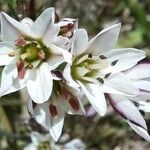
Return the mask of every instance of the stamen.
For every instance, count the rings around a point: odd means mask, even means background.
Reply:
[[[62,89],[61,92],[62,99],[65,101],[67,100],[69,95],[68,96],[68,92],[64,89]]]
[[[18,62],[17,60],[16,66],[17,64],[18,77],[21,79],[23,79],[25,75],[25,64],[23,60],[19,60]]]
[[[74,111],[79,111],[80,107],[79,108],[79,103],[76,99],[72,97],[72,98],[68,100],[70,101],[68,101],[71,106],[72,107]]]
[[[45,58],[45,54],[43,50],[40,50],[38,53],[38,58],[39,56],[40,60],[44,60]]]
[[[57,116],[58,114],[56,106],[52,104],[49,105],[49,110],[51,115],[53,118]]]
[[[109,73],[107,73],[104,78],[108,78],[111,74],[111,72]]]
[[[107,57],[103,55],[100,55],[99,58],[103,59],[107,59]]]
[[[143,110],[139,110],[142,116],[145,116],[145,112]]]
[[[111,65],[112,66],[117,65],[115,64],[119,61],[117,60],[116,60],[112,62]]]
[[[24,38],[22,37],[18,38],[15,42],[16,47],[17,46],[21,46],[25,44],[26,42]]]
[[[14,57],[15,56],[15,52],[13,51],[9,53],[8,56],[10,57]]]
[[[31,54],[29,53],[31,52],[28,52],[24,53],[20,56],[22,60],[26,59],[28,56],[29,58]]]
[[[34,65],[30,64],[28,65],[29,69],[32,69],[34,67],[32,66]]]
[[[139,107],[141,105],[139,103],[135,102],[133,102],[136,107]]]
[[[100,83],[104,84],[104,80],[101,78],[97,78],[97,79]]]
[[[90,52],[88,55],[88,58],[92,58],[92,54]]]

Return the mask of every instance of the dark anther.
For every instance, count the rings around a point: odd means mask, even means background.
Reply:
[[[113,61],[111,64],[112,66],[117,65],[115,64],[119,61],[117,60]]]
[[[97,78],[97,79],[100,83],[104,84],[104,80],[101,78]]]
[[[92,58],[92,54],[90,52],[88,55],[88,58]]]
[[[143,117],[144,115],[145,117],[145,112],[143,110],[139,110]]]
[[[136,107],[139,107],[139,103],[135,102],[133,102]]]
[[[103,55],[100,55],[99,58],[103,59],[107,59],[107,57]]]
[[[111,71],[109,74],[108,72],[105,76],[105,78],[107,78],[111,75]]]

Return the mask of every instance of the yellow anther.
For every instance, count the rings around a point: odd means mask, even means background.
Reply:
[[[8,56],[10,57],[14,57],[15,56],[15,52],[13,51],[9,53]]]
[[[34,65],[30,64],[28,65],[29,69],[32,69],[34,67],[32,66]]]
[[[27,53],[24,53],[20,56],[23,61],[24,59],[30,56],[30,52],[25,52]]]

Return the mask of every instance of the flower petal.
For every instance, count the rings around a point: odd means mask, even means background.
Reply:
[[[30,71],[29,76],[30,77],[28,81],[27,82],[27,87],[29,94],[35,103],[42,103],[48,100],[50,96],[52,91],[53,81],[52,76],[49,70],[49,67],[47,63],[42,63],[38,69],[34,69]]]
[[[139,95],[139,91],[137,87],[135,86],[134,85],[123,73],[119,73],[117,74],[111,75],[109,78],[105,79],[104,84],[104,86],[110,87],[118,91],[128,95]],[[112,93],[114,92],[108,89],[107,93]]]
[[[150,112],[150,102],[143,101],[139,101],[138,104],[139,104],[138,108],[139,110],[143,110],[145,112]]]
[[[50,24],[51,26],[51,23],[54,23],[54,8],[49,8],[47,9],[43,12],[42,13],[36,20],[33,25],[32,28],[33,33],[35,34],[34,36],[35,38],[39,38],[43,37],[46,33],[49,27]]]
[[[147,126],[145,122],[145,121],[142,116],[138,110],[134,105],[133,103],[129,101],[127,97],[118,95],[110,94],[112,95],[108,95],[108,98],[112,106],[117,113],[127,120],[138,126],[143,128],[143,129],[147,130]]]
[[[49,101],[46,102],[41,104],[38,104],[34,111],[35,115],[34,113],[36,121],[46,128],[49,129],[51,135],[54,140],[57,141],[60,136],[61,135],[64,122],[64,114],[63,110],[61,106],[59,108],[59,103],[55,105],[57,105],[58,116],[55,117],[51,116],[51,114],[49,109],[49,105],[50,105]],[[54,101],[57,102],[57,101],[58,100]]]
[[[137,64],[138,61],[142,60],[145,56],[145,52],[137,49],[132,48],[128,48],[126,49],[119,49],[111,50],[111,51],[107,53],[103,53],[103,55],[105,55],[108,59],[111,62],[116,61],[118,62],[114,65],[111,65],[111,66],[103,70],[102,72],[105,72],[118,73],[118,72],[126,70],[132,67]]]
[[[62,36],[58,36],[54,38],[52,39],[54,40],[51,40],[53,44],[55,44],[57,46],[62,48],[66,50],[70,50],[65,48],[67,48],[70,41],[68,38]]]
[[[68,86],[69,84],[69,86],[74,88],[78,90],[79,88],[79,84],[73,80],[73,79],[71,75],[71,71],[70,64],[67,64],[65,68],[64,67],[63,76],[64,77],[67,83]]]
[[[8,65],[4,67],[2,74],[1,85],[0,92],[0,96],[1,96],[17,91],[25,87],[26,85],[25,80],[20,80],[18,77],[17,69],[15,64],[10,64],[12,65]]]
[[[1,15],[2,24],[1,22],[2,28],[2,39],[5,41],[13,41],[20,37],[23,34],[30,36],[31,34],[32,33],[30,28],[29,27],[29,26],[24,25],[12,18],[8,15],[6,13],[2,12]]]
[[[12,48],[8,47],[5,43],[0,43],[0,66],[7,65],[11,63],[12,61],[13,63],[14,58],[9,56],[9,53],[12,52]]]
[[[49,101],[47,101],[41,104],[37,104],[35,108],[34,109],[34,116],[36,121],[40,124],[47,129],[49,129],[50,126],[51,128],[51,115],[49,109],[49,105],[50,105]]]
[[[62,130],[64,122],[64,118],[60,118],[62,119],[49,129],[50,133],[52,137],[55,141],[59,141],[58,140],[62,132]]]
[[[127,76],[129,79],[141,79],[150,78],[150,63],[142,63],[144,64],[139,64],[132,68],[124,72]]]
[[[129,121],[127,121],[130,126],[131,126],[134,131],[142,137],[149,142],[150,142],[150,134],[149,136],[148,131],[134,124]]]
[[[5,13],[1,13],[1,37],[3,41],[13,41],[19,37],[20,35],[19,31],[17,31],[15,27],[9,22],[5,16]]]
[[[88,42],[88,37],[87,33],[85,29],[79,29],[75,31],[73,38],[73,42],[71,52],[73,55],[77,56],[81,54],[86,50]]]
[[[56,39],[56,38],[59,33],[60,27],[57,25],[53,23],[52,22],[46,30],[43,36],[43,42],[48,48],[52,42],[53,44],[54,39]]]
[[[96,84],[85,84],[85,85],[79,81],[78,82],[80,85],[84,93],[91,104],[95,109],[97,112],[98,113],[102,116],[104,116],[106,112],[106,100],[104,95],[101,89],[100,85]]]
[[[52,53],[52,55],[48,61],[49,66],[51,70],[52,70],[59,66],[61,63],[66,62],[71,63],[72,56],[71,53],[68,52],[68,51],[56,46],[57,45],[51,44],[50,47],[49,47]]]
[[[98,55],[102,53],[103,52],[108,51],[114,48],[114,46],[115,46],[118,39],[119,31],[120,33],[121,24],[119,23],[120,24],[116,24],[111,26],[107,28],[106,28],[99,33],[92,39],[89,41],[88,46],[88,51],[92,53],[94,55]]]
[[[150,82],[148,81],[141,80],[137,81],[133,81],[134,85],[141,91],[146,93],[150,93]]]

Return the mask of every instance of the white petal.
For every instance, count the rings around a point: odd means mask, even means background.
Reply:
[[[133,84],[141,91],[148,93],[150,93],[150,82],[148,81],[138,80],[140,81],[133,81]]]
[[[56,123],[58,124],[56,124],[49,129],[50,133],[52,137],[55,141],[59,141],[58,140],[62,132],[62,130],[64,122],[64,118],[60,118],[62,119],[58,122]]]
[[[33,24],[34,23],[33,20],[32,20],[29,18],[26,17],[22,19],[21,22],[21,23],[31,27]]]
[[[63,48],[71,41],[67,38],[62,36],[58,36],[54,38],[53,37],[52,43],[59,47]],[[65,50],[66,50],[66,49],[65,48]]]
[[[115,73],[126,70],[132,67],[137,64],[138,61],[142,60],[145,56],[145,52],[137,49],[132,48],[129,48],[125,49],[119,49],[111,50],[111,51],[107,53],[103,53],[103,55],[105,55],[111,63],[112,62],[116,60],[118,60],[118,62],[113,66],[111,66],[102,71],[103,72],[108,72]]]
[[[79,84],[73,80],[73,79],[71,75],[71,71],[70,64],[67,64],[66,67],[65,67],[63,72],[63,76],[67,82],[67,86],[68,84],[69,86],[74,88],[78,90],[79,86]]]
[[[18,77],[17,69],[15,64],[11,64],[13,65],[8,65],[4,67],[2,74],[1,84],[0,93],[1,96],[17,91],[25,87],[26,85],[25,80],[20,80]]]
[[[34,109],[34,116],[37,122],[47,129],[49,129],[51,126],[51,116],[49,108],[50,103],[48,102],[50,101],[47,101],[41,104],[37,104],[37,105]]]
[[[70,86],[65,86],[66,90],[72,94],[73,98],[75,98],[77,102],[79,105],[79,110],[75,111],[68,102],[63,103],[65,102],[64,101],[60,96],[59,100],[60,98],[59,102],[60,106],[59,104],[60,107],[64,106],[64,112],[65,112],[72,115],[77,114],[81,115],[85,115],[86,113],[84,107],[82,103],[83,96],[80,90],[79,92],[79,89],[76,89]]]
[[[85,84],[85,85],[79,81],[78,82],[80,85],[84,93],[91,104],[95,109],[101,116],[104,116],[106,112],[106,100],[104,94],[101,89],[100,85],[96,84]]]
[[[82,98],[81,100],[78,96],[77,99],[77,100],[79,104],[79,111],[72,110],[74,109],[70,106],[68,108],[68,112],[66,113],[73,115],[77,114],[80,115],[85,115],[86,113],[86,112],[82,103]],[[68,103],[68,105],[69,105],[69,104]]]
[[[88,37],[87,33],[85,29],[79,29],[75,31],[73,38],[73,43],[72,47],[71,52],[73,55],[77,56],[81,54],[86,50],[88,42]]]
[[[5,47],[5,43],[0,43],[0,66],[7,65],[11,63],[12,61],[13,63],[14,58],[9,56],[9,53],[12,52],[12,48],[8,47],[7,48],[7,44]]]
[[[129,95],[139,95],[139,91],[137,87],[135,86],[134,85],[123,73],[120,73],[112,75],[111,76],[106,79],[105,78],[104,84],[108,87],[110,87],[123,93]],[[109,93],[111,93],[111,91],[106,91]]]
[[[53,43],[54,40],[59,33],[60,29],[60,27],[58,25],[51,23],[47,29],[46,30],[43,36],[43,42],[48,48],[52,42]]]
[[[15,27],[11,24],[10,23],[5,16],[5,14],[1,13],[1,37],[3,41],[13,41],[19,37],[20,35],[19,31],[17,31]]]
[[[47,63],[42,63],[38,69],[34,69],[30,71],[29,76],[30,78],[27,83],[27,87],[29,94],[35,103],[42,103],[48,100],[50,96],[52,91],[53,81],[52,76],[49,70],[49,65],[48,67]]]
[[[75,28],[78,28],[78,19],[68,18],[64,18],[57,23],[60,27],[68,26],[66,25],[70,24],[75,24]]]
[[[131,126],[134,131],[142,137],[149,142],[150,142],[150,134],[149,136],[148,131],[134,124],[129,121],[127,121],[130,126]]]
[[[139,104],[138,108],[139,110],[143,110],[145,112],[150,112],[150,102],[143,101],[139,101],[138,104]]]
[[[119,23],[120,24],[116,24],[111,26],[107,28],[106,28],[99,33],[92,39],[89,42],[88,47],[88,51],[92,53],[94,55],[98,55],[103,52],[108,51],[114,48],[114,46],[115,46],[118,39],[119,31],[120,33],[121,24]]]
[[[44,36],[47,31],[47,28],[48,30],[50,24],[53,23],[54,17],[54,8],[49,8],[47,9],[43,12],[42,13],[36,20],[33,25],[32,28],[32,30],[35,35],[33,35],[37,38],[40,38]]]
[[[150,78],[150,63],[142,63],[144,64],[139,64],[132,68],[124,72],[128,77],[130,79],[139,79]]]
[[[24,34],[29,36],[31,35],[31,31],[29,27],[30,26],[24,26],[26,25],[22,24],[14,19],[7,15],[7,14],[3,12],[1,13],[2,27],[2,39],[6,41],[14,41],[23,34],[24,36]]]
[[[120,114],[118,115],[120,115],[126,119],[139,126],[146,130],[147,130],[147,126],[145,122],[145,121],[140,113],[133,103],[129,101],[127,97],[118,95],[116,95],[112,94],[108,96],[109,99],[111,104],[116,112]]]
[[[52,55],[48,61],[47,63],[48,63],[51,70],[52,70],[59,66],[61,63],[66,62],[71,63],[72,56],[71,53],[68,52],[68,51],[56,46],[53,44],[51,44],[50,47],[49,47],[52,53]]]

